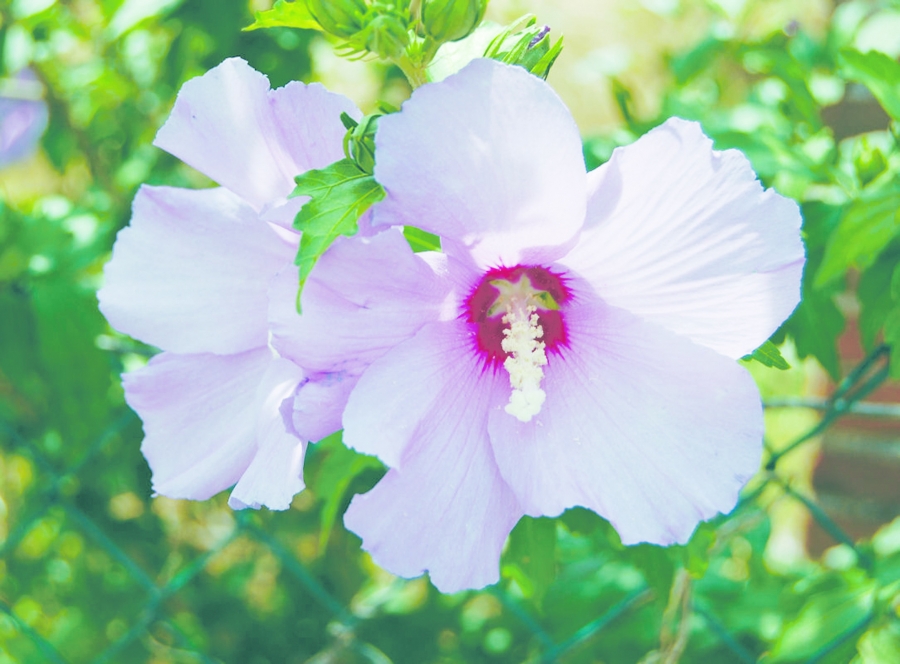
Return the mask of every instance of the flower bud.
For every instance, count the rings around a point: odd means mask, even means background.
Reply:
[[[365,28],[364,37],[366,48],[380,57],[391,60],[401,56],[409,44],[409,36],[406,25],[395,16],[387,15],[380,15],[371,20]]]
[[[326,32],[339,37],[348,38],[358,33],[362,28],[362,18],[367,10],[364,0],[305,0],[310,13],[319,24]]]
[[[487,7],[487,0],[423,0],[421,12],[422,23],[428,36],[439,42],[453,41],[461,39],[467,36],[480,24]]]

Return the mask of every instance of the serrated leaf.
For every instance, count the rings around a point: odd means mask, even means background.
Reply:
[[[900,64],[884,53],[874,51],[870,51],[865,54],[852,49],[843,49],[839,55],[841,73],[848,78],[864,84],[878,100],[886,112],[896,121],[900,121]]]
[[[292,196],[310,196],[311,200],[305,204],[295,218],[294,227],[303,233],[295,262],[299,267],[298,309],[303,286],[318,259],[340,235],[352,236],[358,229],[358,220],[367,209],[384,196],[384,190],[371,176],[362,171],[350,159],[343,159],[323,169],[309,171],[296,178],[297,186]]]
[[[309,11],[304,0],[296,0],[292,2],[285,0],[277,0],[272,9],[254,12],[255,22],[243,29],[247,31],[264,28],[281,27],[287,27],[304,29],[323,30]]]
[[[784,370],[790,369],[789,363],[784,359],[776,345],[768,340],[750,354],[743,357],[742,359],[748,361],[754,360],[768,367]]]
[[[850,267],[863,270],[872,265],[881,253],[900,231],[900,210],[898,206],[900,191],[897,187],[889,187],[858,200],[849,207],[828,241],[822,262],[816,274],[814,286],[819,288],[843,275]]]

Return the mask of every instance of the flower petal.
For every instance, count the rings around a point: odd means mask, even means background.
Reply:
[[[796,203],[760,186],[746,158],[738,150],[715,151],[698,124],[673,118],[629,146],[615,150],[612,160],[589,176],[593,189],[589,202],[586,228],[574,250],[560,261],[584,275],[603,299],[733,358],[743,357],[764,342],[790,314],[799,300],[804,251],[799,232],[801,218]]]
[[[567,309],[568,347],[561,355],[551,356],[542,385],[547,397],[541,412],[526,424],[500,410],[491,412],[489,431],[498,466],[528,514],[554,516],[572,506],[585,506],[610,520],[626,544],[648,542],[660,544],[685,543],[698,522],[734,508],[739,490],[759,468],[763,431],[761,403],[757,388],[746,370],[733,360],[617,308],[583,299]]]
[[[268,347],[230,356],[161,354],[154,357],[143,369],[122,376],[127,403],[143,419],[145,436],[141,449],[153,472],[153,491],[169,497],[204,500],[236,483],[255,455],[258,408],[254,395],[273,358]]]
[[[233,353],[267,345],[268,282],[278,269],[291,262],[295,248],[257,218],[256,213],[227,189],[192,190],[144,186],[135,197],[131,225],[119,232],[111,260],[105,267],[105,285],[98,294],[102,312],[116,329],[164,349],[181,353]]]
[[[312,374],[297,387],[288,415],[294,431],[300,438],[314,442],[319,441],[342,428],[342,416],[350,393],[357,383],[358,375],[341,372]]]
[[[469,407],[472,402],[470,394],[481,394],[484,384],[493,389],[501,388],[498,399],[506,398],[503,391],[507,378],[482,365],[474,350],[475,343],[465,323],[454,321],[427,324],[412,338],[402,343],[374,362],[363,374],[350,396],[343,418],[345,444],[360,452],[376,456],[392,468],[403,468],[407,458],[407,449],[412,441],[429,434],[428,430],[437,427],[456,428],[460,409]],[[485,409],[490,406],[485,402],[481,407]]]
[[[399,230],[389,230],[371,237],[339,238],[318,262],[304,287],[301,316],[296,312],[297,270],[292,266],[284,270],[272,283],[270,317],[274,346],[282,355],[315,372],[349,371],[357,374],[374,359],[413,334],[425,323],[439,318],[449,288],[421,254],[414,254]],[[438,255],[429,257],[438,262],[442,257]]]
[[[466,244],[481,267],[520,263],[525,248],[563,246],[579,229],[584,219],[586,180],[581,142],[576,125],[562,101],[546,83],[521,68],[479,58],[441,82],[419,87],[398,114],[381,117],[376,137],[377,159],[374,176],[386,188],[387,198],[373,208],[375,225],[411,225]],[[550,258],[531,255],[532,260]]]
[[[378,564],[399,576],[412,577],[429,570],[433,584],[443,592],[482,587],[499,580],[499,556],[507,536],[523,512],[498,472],[486,435],[488,407],[495,399],[496,376],[481,373],[468,353],[468,342],[458,322],[432,324],[369,369],[352,395],[345,417],[344,441],[359,449],[363,438],[375,437],[380,444],[389,438],[411,438],[400,469],[391,469],[372,491],[354,498],[344,517],[345,526],[363,538],[363,546]],[[386,450],[400,447],[397,441],[383,445]],[[408,370],[405,376],[398,366]]]
[[[239,58],[230,58],[205,74],[185,83],[180,90],[170,117],[158,133],[154,144],[177,157],[243,198],[259,211],[285,197],[293,190],[295,176],[310,169],[321,168],[343,157],[342,141],[346,131],[340,120],[342,111],[358,118],[360,114],[351,101],[316,84],[309,85],[293,82],[282,88],[270,90],[268,79]]]
[[[293,497],[305,487],[302,477],[303,463],[307,442],[287,432],[280,409],[283,401],[290,398],[303,376],[302,370],[291,362],[278,358],[273,358],[257,389],[256,411],[257,415],[257,440],[258,448],[250,464],[234,488],[229,499],[229,505],[234,509],[267,507],[273,510],[284,510],[289,508]]]

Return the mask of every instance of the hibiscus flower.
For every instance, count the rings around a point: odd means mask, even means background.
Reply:
[[[303,292],[303,315],[298,321],[284,304],[297,281],[289,269],[274,284],[273,345],[301,365],[352,377],[348,404],[343,414],[344,442],[356,450],[379,457],[390,469],[372,491],[354,498],[343,519],[378,564],[399,575],[411,578],[428,570],[435,585],[446,593],[496,582],[500,552],[510,531],[522,515],[555,516],[574,505],[589,508],[612,522],[625,544],[685,542],[700,521],[729,510],[760,462],[763,424],[759,393],[747,370],[735,361],[764,342],[797,305],[804,257],[797,204],[760,185],[745,157],[735,150],[715,151],[698,124],[673,118],[629,146],[616,150],[607,164],[586,174],[578,130],[565,106],[547,84],[519,68],[477,59],[453,77],[417,89],[399,113],[381,118],[376,138],[376,176],[387,195],[373,210],[373,227],[415,226],[440,236],[443,251],[413,254],[396,227],[369,238],[341,238],[319,262]]]
[[[316,382],[292,362],[282,359],[270,348],[267,318],[270,279],[293,260],[299,236],[289,227],[304,198],[288,200],[297,174],[332,163],[343,156],[341,112],[360,117],[351,101],[319,86],[295,82],[271,91],[268,80],[241,59],[229,59],[200,77],[187,82],[180,91],[171,115],[153,142],[223,186],[204,190],[143,186],[135,198],[131,224],[118,235],[99,295],[100,308],[114,328],[164,350],[143,368],[123,376],[126,401],[143,419],[145,438],[141,448],[151,468],[154,492],[173,498],[205,499],[235,484],[229,503],[233,508],[266,506],[284,510],[302,486],[302,461],[308,439],[287,430],[279,410],[284,399],[294,394],[298,385]],[[307,422],[309,429],[323,428],[317,417],[329,418],[328,410],[319,410]]]

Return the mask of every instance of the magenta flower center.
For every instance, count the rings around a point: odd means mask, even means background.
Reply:
[[[484,275],[466,301],[465,319],[475,327],[475,341],[487,364],[501,364],[508,373],[512,390],[506,412],[526,423],[539,412],[546,396],[541,387],[548,352],[558,351],[567,341],[563,310],[571,295],[560,276],[541,266],[519,266],[511,268],[493,268]]]
[[[518,265],[514,267],[493,268],[485,273],[466,301],[464,315],[466,320],[474,325],[477,346],[490,364],[502,364],[509,355],[502,347],[506,325],[503,321],[509,307],[516,308],[533,306],[543,332],[542,339],[549,353],[557,352],[568,343],[564,318],[565,305],[571,300],[571,294],[562,277],[541,266]]]

